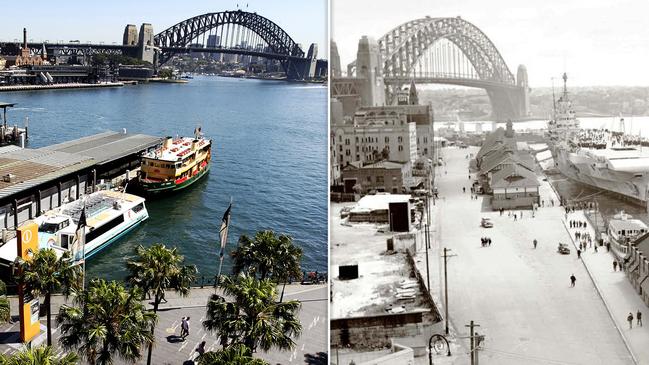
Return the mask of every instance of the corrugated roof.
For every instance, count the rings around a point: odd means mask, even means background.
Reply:
[[[103,164],[128,155],[133,154],[154,146],[162,142],[163,138],[140,134],[126,134],[114,132],[105,132],[99,134],[46,147],[43,149],[79,154],[91,157],[99,164]]]
[[[37,176],[27,177],[27,180],[21,180],[16,175],[16,179],[10,183],[0,182],[0,199],[7,197],[29,188],[34,187],[62,176],[73,173],[80,170],[94,165],[95,161],[91,159],[81,161],[65,167],[52,170],[48,168],[43,168]],[[37,167],[38,164],[31,162],[24,162],[24,167]],[[3,165],[0,169],[0,175],[4,176],[6,173]]]

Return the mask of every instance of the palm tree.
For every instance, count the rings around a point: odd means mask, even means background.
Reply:
[[[136,287],[128,290],[119,282],[100,279],[92,279],[84,292],[73,292],[76,306],[63,305],[60,309],[57,319],[61,326],[61,336],[59,340],[65,349],[71,350],[76,349],[91,365],[100,364],[111,364],[115,354],[127,362],[133,363],[142,357],[141,349],[153,343],[154,339],[151,329],[155,325],[157,317],[153,312],[147,310],[140,300],[143,294],[141,289]]]
[[[10,303],[7,297],[6,296],[6,285],[4,282],[0,280],[0,321],[7,322],[11,319],[10,308]]]
[[[184,260],[183,256],[178,253],[176,248],[168,248],[162,244],[156,244],[148,248],[139,245],[135,250],[136,258],[132,260],[127,261],[127,266],[130,272],[128,279],[131,285],[140,287],[152,295],[154,299],[153,306],[153,312],[157,314],[158,308],[167,290],[174,290],[182,296],[188,296],[192,282],[195,280],[197,271],[194,265],[186,266],[183,265]],[[149,344],[147,364],[151,364],[152,350],[153,344]],[[151,332],[154,333],[155,327],[152,327]]]
[[[302,249],[294,244],[291,237],[287,235],[276,235],[272,230],[258,231],[252,240],[244,234],[239,238],[238,246],[231,254],[234,260],[233,273],[238,274],[242,272],[246,272],[252,275],[258,275],[263,280],[268,278],[277,283],[290,280],[291,278],[300,279],[302,275],[300,264],[303,252]]]
[[[239,274],[236,278],[224,277],[219,286],[223,290],[223,295],[213,294],[207,304],[207,319],[202,323],[205,329],[217,333],[223,347],[242,344],[253,351],[259,346],[266,352],[273,347],[283,350],[294,349],[295,343],[292,338],[300,335],[302,328],[298,318],[297,313],[301,305],[298,301],[277,302],[277,291],[275,283],[268,279],[263,280],[244,274]]]
[[[46,309],[47,323],[47,345],[52,346],[51,321],[51,294],[61,292],[66,296],[73,290],[81,286],[81,268],[77,265],[73,265],[69,252],[66,251],[60,258],[53,249],[42,249],[34,253],[31,260],[24,260],[20,257],[16,258],[15,266],[18,268],[18,273],[17,280],[19,284],[24,285],[26,290],[36,297],[43,295]]]
[[[253,358],[251,354],[251,350],[244,345],[240,344],[236,345],[233,345],[215,352],[208,352],[198,357],[198,365],[214,365],[218,364],[241,365],[270,365],[269,363],[261,359]]]
[[[10,355],[0,355],[0,365],[27,365],[25,364],[34,365],[74,365],[78,363],[79,357],[74,353],[69,353],[60,358],[58,358],[52,348],[53,347],[48,346],[33,348],[29,345],[16,354]]]

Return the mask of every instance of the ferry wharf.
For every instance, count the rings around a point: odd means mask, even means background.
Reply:
[[[68,201],[78,199],[87,192],[94,191],[103,180],[114,178],[139,167],[140,154],[161,144],[162,138],[141,134],[132,134],[109,131],[37,149],[23,148],[12,145],[0,147],[0,229],[3,233],[1,239],[23,222],[36,217],[46,211],[57,207]]]

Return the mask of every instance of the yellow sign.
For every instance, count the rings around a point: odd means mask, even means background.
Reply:
[[[19,304],[20,326],[20,337],[23,342],[28,342],[40,333],[39,308],[39,302],[38,298],[33,298],[31,293],[27,292],[23,286],[19,286]],[[17,255],[24,260],[28,261],[32,259],[34,253],[38,251],[39,247],[38,240],[38,225],[32,222],[28,222],[17,228]]]

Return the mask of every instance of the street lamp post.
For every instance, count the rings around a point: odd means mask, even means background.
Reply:
[[[447,356],[452,356],[450,349],[450,345],[446,337],[440,334],[433,334],[429,339],[428,347],[429,353],[429,365],[433,365],[432,354],[433,343],[433,339],[442,340],[444,341],[447,348]]]

